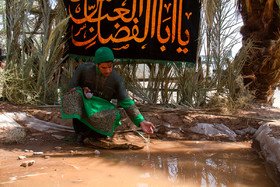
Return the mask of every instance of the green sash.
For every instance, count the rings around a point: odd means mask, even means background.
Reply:
[[[85,124],[93,130],[101,134],[108,136],[112,136],[115,128],[119,125],[121,125],[120,121],[121,117],[119,111],[115,107],[115,105],[104,99],[94,96],[90,99],[85,98],[82,89],[77,89],[68,93],[60,99],[62,99],[61,105],[62,103],[62,119],[67,119],[76,118]]]

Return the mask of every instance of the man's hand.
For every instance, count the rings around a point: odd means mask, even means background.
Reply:
[[[0,62],[0,67],[3,69],[5,69],[5,64],[6,66],[5,62]]]
[[[89,92],[91,92],[91,90],[87,87],[83,87],[83,92],[85,97],[87,96],[85,95]]]
[[[142,121],[141,123],[140,121],[140,125],[143,131],[147,134],[153,134],[153,129],[155,129],[155,126],[150,122],[146,121]]]

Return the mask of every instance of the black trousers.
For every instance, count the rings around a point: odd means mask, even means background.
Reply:
[[[75,131],[78,134],[76,135],[81,135],[85,137],[86,139],[86,137],[96,139],[105,138],[108,136],[104,135],[103,135],[89,128],[89,127],[79,120],[75,118],[73,118],[73,127]]]

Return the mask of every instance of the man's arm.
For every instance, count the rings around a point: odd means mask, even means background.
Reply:
[[[131,99],[125,99],[121,101],[120,102],[120,107],[124,108],[124,109],[129,117],[136,126],[141,127],[143,131],[147,134],[153,134],[153,129],[155,129],[155,126],[150,122],[146,121],[135,104]]]
[[[130,99],[126,91],[125,85],[124,84],[121,78],[119,76],[117,92],[118,94],[118,99],[120,103],[120,107],[124,108],[124,109],[129,117],[136,126],[141,127],[143,131],[147,134],[153,134],[153,129],[155,129],[154,125],[150,122],[146,121],[135,104],[133,100]]]
[[[78,86],[80,86],[79,84],[80,74],[82,69],[81,64],[75,71],[68,84],[68,91],[70,91]]]

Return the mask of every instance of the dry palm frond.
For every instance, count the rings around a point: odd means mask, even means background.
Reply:
[[[66,18],[56,25],[55,29],[53,30],[52,31],[47,41],[44,52],[43,53],[42,59],[40,60],[38,76],[40,77],[41,76],[43,64],[48,61],[47,57],[50,60],[48,65],[49,66],[45,68],[50,68],[52,69],[54,65],[59,66],[59,64],[55,63],[55,58],[56,60],[57,56],[61,57],[63,54],[63,46],[62,37],[64,33],[65,32],[60,32],[64,30],[65,30],[66,27],[68,22],[68,18]],[[50,51],[52,47],[53,47],[52,51]]]
[[[280,8],[280,0],[275,0],[279,8]]]
[[[216,5],[218,1],[219,0],[203,0],[202,3],[203,1],[203,6],[205,14],[206,21],[209,26],[211,27],[213,23],[214,17],[216,10]]]
[[[66,31],[68,18],[66,18],[66,13],[63,5],[63,1],[59,0],[60,6],[56,6],[57,9],[53,10],[48,1],[27,1],[23,0],[19,2],[9,1],[8,4],[7,16],[9,24],[7,48],[7,72],[11,73],[12,77],[7,76],[5,82],[6,87],[4,88],[7,90],[13,91],[14,95],[6,95],[11,102],[18,103],[44,103],[48,102],[46,98],[52,94],[52,100],[56,100],[58,98],[53,95],[57,92],[58,83],[53,81],[55,76],[60,69],[60,65],[64,57],[62,57],[63,53],[64,36]],[[18,88],[22,96],[18,96],[16,92]],[[44,33],[43,38],[38,34],[45,32]],[[18,71],[13,69],[18,67]],[[53,13],[58,10],[57,14]]]
[[[41,90],[37,89],[36,85],[33,78],[32,77],[28,77],[22,78],[23,77],[21,73],[20,69],[15,67],[11,69],[7,69],[4,74],[4,90],[6,98],[10,101],[16,104],[28,104],[26,103],[33,104],[41,104],[39,97]]]
[[[132,98],[141,102],[153,103],[149,96],[148,95],[147,91],[145,91],[145,85],[141,84],[141,83],[136,76],[136,74],[135,70],[136,70],[138,65],[136,64],[123,64],[119,65],[119,69],[117,66],[116,69],[119,73],[120,73],[126,84],[127,89],[132,93]],[[120,70],[121,68],[121,72]]]
[[[198,73],[194,67],[190,67],[186,65],[184,65],[180,67],[177,67],[175,71],[176,75],[177,78],[178,76],[178,81],[177,85],[178,89],[178,93],[177,97],[179,97],[179,103],[193,107],[199,106],[203,103],[205,102],[204,93],[205,89],[204,84],[206,80],[207,82],[206,78],[202,78],[200,74]]]
[[[252,13],[252,9],[251,0],[245,0],[248,14],[251,14]]]
[[[272,85],[273,85],[277,84],[280,80],[280,73],[279,75],[280,69],[280,34],[278,34],[278,40],[271,42],[271,45],[268,51],[269,51],[269,55],[264,59],[262,64],[259,70],[260,74],[263,74],[267,76],[267,82]]]
[[[4,131],[3,135],[4,139],[4,143],[8,144],[12,144],[15,143],[19,144],[23,142],[25,137],[26,137],[26,133],[24,129],[22,128],[14,128],[16,127],[8,129],[5,131]]]
[[[163,64],[148,63],[144,64],[141,64],[141,68],[138,67],[138,64],[120,64],[120,68],[116,67],[117,70],[122,69],[119,72],[123,78],[126,84],[128,90],[132,93],[132,97],[142,102],[153,103],[157,103],[166,104],[170,102],[174,91],[176,88],[176,83],[173,83],[175,77],[174,72],[172,65],[168,64]],[[141,70],[144,75],[141,79],[137,74],[136,69]]]
[[[245,63],[249,57],[251,51],[254,50],[254,46],[252,42],[253,41],[248,41],[247,45],[243,46],[240,50],[233,62],[229,65],[225,72],[226,74],[225,81],[224,83],[226,88],[224,93],[219,92],[215,93],[213,97],[209,100],[208,106],[215,107],[220,107],[224,113],[232,112],[238,109],[242,108],[246,108],[250,106],[253,102],[255,98],[254,95],[254,91],[249,91],[247,87],[245,85],[244,87],[243,78],[241,75],[241,71]]]
[[[247,44],[242,47],[239,51],[232,63],[229,64],[225,72],[226,76],[227,76],[225,80],[225,85],[229,92],[229,96],[233,98],[234,101],[238,96],[239,95],[237,95],[240,90],[240,89],[241,84],[239,83],[237,84],[236,80],[240,77],[242,69],[245,63],[249,57],[251,50],[252,52],[255,48],[252,41],[248,41]]]
[[[249,91],[247,87],[245,86],[243,82],[243,78],[241,75],[241,71],[245,63],[249,57],[251,51],[255,49],[252,41],[248,41],[247,45],[243,46],[240,50],[233,62],[228,64],[228,66],[224,73],[225,73],[224,78],[223,85],[224,83],[224,92],[216,92],[210,100],[208,104],[209,107],[219,107],[223,108],[222,111],[227,112],[231,112],[237,109],[249,107],[253,102],[255,97],[254,96],[254,91]]]

